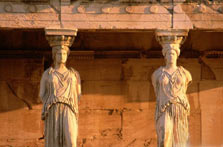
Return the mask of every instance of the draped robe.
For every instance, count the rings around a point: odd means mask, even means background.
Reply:
[[[157,99],[156,100],[156,110],[155,115],[156,125],[156,129],[158,141],[158,147],[186,147],[189,135],[188,130],[188,117],[190,110],[190,106],[186,94],[187,86],[192,80],[190,73],[181,66],[176,68],[178,69],[170,75],[164,68],[165,67],[161,67],[154,72],[152,76],[152,81]]]
[[[81,92],[80,80],[78,72],[72,69],[68,70],[62,74],[58,72],[51,67],[45,71],[43,76],[47,77],[45,81],[45,94],[42,99],[43,105],[42,114],[42,118],[45,122],[44,121],[45,126],[44,133],[45,143],[45,147],[76,147],[77,138],[78,130],[78,99],[80,98]]]

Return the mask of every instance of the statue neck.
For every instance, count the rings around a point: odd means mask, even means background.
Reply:
[[[170,64],[166,64],[165,68],[168,69],[176,69],[177,67],[177,65],[176,64],[168,63]]]
[[[63,63],[59,63],[61,64],[56,64],[54,68],[56,68],[54,69],[60,73],[64,73],[68,70],[65,64]]]
[[[169,73],[171,76],[177,69],[177,65],[175,64],[166,64],[165,69],[165,71]]]

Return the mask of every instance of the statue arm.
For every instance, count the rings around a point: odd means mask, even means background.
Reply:
[[[70,68],[70,69],[75,77],[76,81],[76,84],[75,82],[76,85],[75,84],[76,89],[75,91],[77,95],[78,100],[80,100],[81,94],[81,81],[80,76],[78,72],[72,68]]]
[[[192,77],[190,73],[190,72],[185,69],[184,68],[184,72],[186,77],[185,92],[186,93],[188,87],[192,82]],[[187,108],[187,114],[190,115],[190,105],[188,100],[187,98],[188,103]]]
[[[155,94],[157,92],[156,89],[157,84],[156,86],[157,75],[157,71],[156,71],[152,74],[151,78],[152,82],[152,84],[154,88]]]
[[[77,81],[77,94],[78,100],[80,100],[81,94],[81,81],[80,76],[78,72],[75,73],[75,74]]]
[[[192,77],[189,71],[186,72],[187,78],[187,85],[190,85],[192,82]]]
[[[188,70],[184,69],[184,71],[186,78],[186,87],[188,87],[192,82],[192,78],[191,74]]]
[[[39,97],[40,97],[42,102],[44,103],[45,102],[45,98],[44,97],[46,93],[46,84],[47,76],[46,72],[44,72],[41,79],[40,84],[40,88]]]

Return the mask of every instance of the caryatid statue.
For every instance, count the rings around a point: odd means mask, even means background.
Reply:
[[[184,41],[187,35],[188,31],[178,30],[156,30],[156,37],[159,42],[162,46],[162,53],[165,59],[166,65],[159,68],[152,74],[152,82],[156,96],[156,110],[155,114],[156,128],[158,143],[158,147],[183,147],[187,146],[188,142],[189,133],[188,126],[188,117],[190,113],[190,105],[186,94],[187,88],[192,79],[190,72],[181,66],[177,66],[177,59],[180,54],[180,46]]]
[[[79,75],[77,71],[71,68],[67,68],[66,65],[67,58],[70,52],[69,48],[72,44],[76,35],[77,30],[58,29],[45,29],[46,37],[49,43],[52,48],[52,57],[54,62],[52,66],[50,67],[43,73],[40,84],[40,93],[39,95],[43,103],[42,120],[43,118],[45,124],[44,131],[45,147],[76,147],[77,142],[78,126],[77,118],[78,114],[78,101],[80,97],[81,93],[81,83]]]

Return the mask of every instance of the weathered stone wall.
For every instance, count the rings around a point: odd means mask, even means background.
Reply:
[[[0,59],[0,105],[0,146],[24,147],[27,146],[40,146],[44,143],[37,141],[42,136],[41,129],[41,123],[40,119],[41,109],[41,105],[37,105],[41,102],[38,99],[39,83],[40,77],[43,71],[43,65],[41,59],[20,59],[12,58],[14,59],[7,58],[9,59]]]
[[[155,105],[155,97],[150,78],[153,71],[160,66],[164,64],[162,59],[87,59],[79,60],[70,58],[67,65],[79,70],[82,81],[82,87],[83,95],[80,102],[79,127],[79,135],[78,144],[82,147],[147,147],[156,146],[156,137],[154,117]],[[42,147],[45,140],[38,140],[43,134],[43,124],[40,119],[41,109],[41,105],[38,97],[39,81],[44,68],[44,60],[39,58],[34,59],[22,58],[9,58],[0,60],[0,146],[27,147]],[[188,89],[188,97],[191,105],[190,126],[190,144],[195,147],[200,146],[220,146],[223,142],[223,119],[222,115],[223,97],[223,80],[222,76],[223,70],[223,59],[204,59],[201,61],[195,58],[191,59],[183,58],[179,60],[178,64],[183,66],[191,72],[193,78],[193,82]]]

